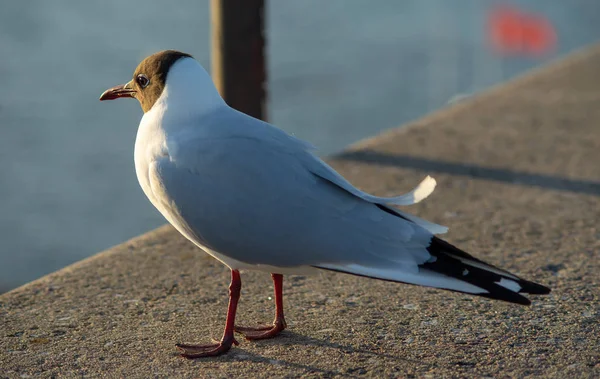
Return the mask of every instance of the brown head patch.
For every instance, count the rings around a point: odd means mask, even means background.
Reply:
[[[166,82],[168,72],[172,65],[181,58],[192,57],[191,55],[181,52],[173,50],[166,50],[151,55],[143,60],[138,66],[135,71],[131,82],[134,86],[136,91],[135,98],[139,101],[144,112],[150,110],[162,93]]]

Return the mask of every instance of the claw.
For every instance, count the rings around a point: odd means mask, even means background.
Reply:
[[[209,345],[205,345],[197,346],[189,350],[185,349],[183,353],[179,354],[183,357],[188,359],[192,359],[206,357],[217,356],[225,353],[231,349],[231,343],[225,344],[219,343],[221,344]]]
[[[234,330],[238,333],[242,334],[246,340],[256,340],[273,338],[287,327],[285,320],[281,319],[276,319],[272,325],[268,325],[256,327],[250,327],[236,326]]]
[[[198,358],[203,357],[216,356],[220,355],[229,351],[232,345],[239,345],[239,342],[234,338],[231,339],[211,344],[200,345],[186,344],[176,344],[176,347],[182,351],[181,356],[190,359]]]

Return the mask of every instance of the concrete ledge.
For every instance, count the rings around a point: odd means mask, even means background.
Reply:
[[[284,283],[289,329],[278,339],[255,343],[243,342],[227,356],[191,362],[177,357],[174,342],[200,342],[210,337],[220,337],[225,315],[228,276],[226,268],[196,249],[169,227],[161,228],[0,296],[0,376],[14,377],[41,376],[155,377],[404,376],[600,377],[600,227],[600,46],[596,46],[411,124],[358,144],[330,161],[346,176],[365,190],[387,196],[410,188],[427,174],[434,174],[439,184],[434,196],[410,210],[418,215],[452,227],[448,239],[484,259],[551,286],[554,292],[548,297],[539,297],[527,308],[440,291],[328,273],[313,277],[288,277]],[[250,324],[272,320],[271,283],[267,275],[244,273],[239,324]]]

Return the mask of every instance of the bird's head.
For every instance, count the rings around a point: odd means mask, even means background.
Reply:
[[[160,98],[168,92],[171,97],[179,97],[185,103],[195,102],[196,106],[200,108],[208,102],[220,101],[220,97],[214,88],[211,78],[197,61],[189,54],[174,50],[163,50],[147,57],[135,69],[132,80],[127,83],[113,87],[105,91],[100,97],[100,101],[122,98],[134,98],[138,100],[144,112],[148,112]]]

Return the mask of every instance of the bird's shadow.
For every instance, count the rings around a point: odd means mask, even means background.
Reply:
[[[291,331],[284,331],[279,337],[268,341],[269,344],[276,345],[300,345],[335,349],[346,354],[363,354],[375,356],[383,358],[394,359],[398,359],[399,357],[363,348],[358,348],[354,346],[335,343],[325,339],[320,339],[304,335]]]
[[[303,348],[312,347],[317,347],[335,349],[345,354],[359,354],[370,355],[374,357],[392,359],[396,360],[400,359],[410,361],[406,358],[387,354],[362,348],[332,342],[325,339],[320,339],[300,334],[290,331],[285,331],[275,338],[261,341],[250,342],[257,345],[270,346],[276,345],[283,346],[301,345]],[[328,370],[312,365],[276,358],[262,356],[249,351],[240,346],[233,349],[228,353],[219,357],[205,359],[208,361],[216,360],[233,361],[246,361],[286,367],[298,370],[302,370],[308,373],[316,373],[327,376],[348,375],[348,372],[342,372],[334,370]],[[414,360],[413,363],[418,363]],[[243,342],[250,343],[248,341]]]

